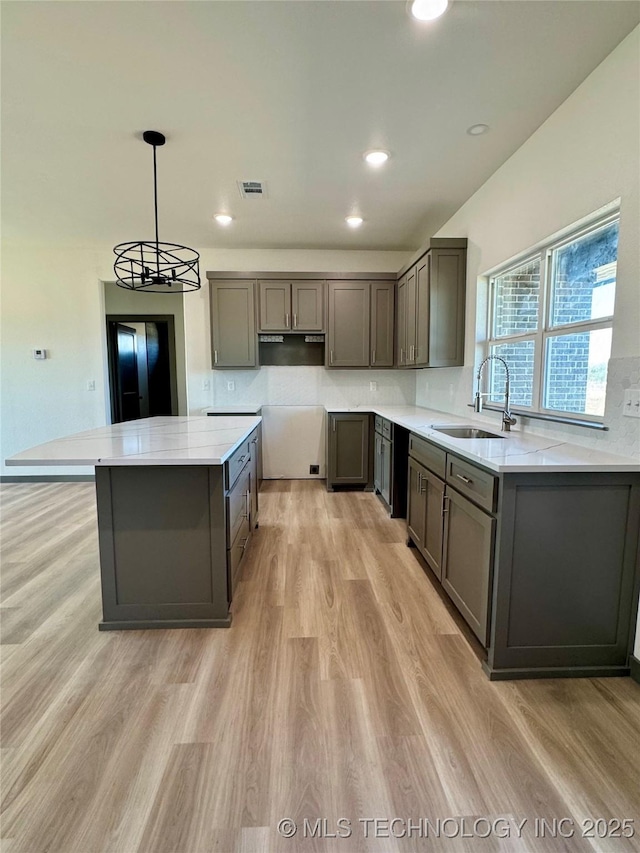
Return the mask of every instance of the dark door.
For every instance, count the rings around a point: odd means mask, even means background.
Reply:
[[[134,329],[118,323],[115,327],[115,338],[116,378],[117,392],[116,403],[118,418],[118,422],[133,420],[140,417],[140,410],[138,372],[136,344],[136,333]]]
[[[116,423],[133,419],[177,414],[177,376],[173,317],[169,315],[134,316],[108,315],[107,320],[112,423]]]
[[[423,554],[426,560],[438,578],[442,579],[443,520],[444,516],[444,481],[426,470],[422,478],[422,486],[425,496],[425,525]]]
[[[368,414],[340,414],[329,416],[329,445],[328,462],[329,470],[328,483],[333,484],[368,484],[370,475],[369,466],[369,424],[370,418]]]
[[[392,445],[390,440],[383,437],[381,441],[381,450],[382,454],[381,465],[381,486],[380,490],[383,498],[389,506],[391,503],[391,489],[392,461],[391,457]]]
[[[417,547],[422,551],[424,547],[425,521],[425,479],[426,469],[409,457],[409,478],[407,496],[407,526],[409,535]]]

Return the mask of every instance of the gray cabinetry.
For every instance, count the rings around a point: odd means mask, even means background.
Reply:
[[[372,483],[372,460],[370,437],[370,422],[371,418],[370,414],[332,413],[328,415],[327,436],[327,486],[330,491],[334,486],[347,485],[361,485],[369,487]]]
[[[371,286],[370,363],[371,367],[394,367],[394,308],[395,286],[394,282],[373,282]]]
[[[466,240],[454,240],[455,247],[445,247],[434,245],[397,281],[398,307],[396,319],[397,353],[397,366],[418,367],[438,367],[461,366],[464,362],[464,337],[466,270]]]
[[[429,302],[429,346],[428,367],[441,367],[460,366],[464,364],[464,334],[465,312],[466,270],[466,249],[441,249],[437,248],[430,251]]]
[[[313,281],[259,280],[260,299],[259,312],[259,329],[263,332],[285,332],[289,331],[312,332],[319,332],[324,330],[324,281]]]
[[[391,427],[391,422],[376,415],[375,420],[374,447],[374,488],[381,495],[387,506],[391,507],[392,500],[393,468],[393,445]]]
[[[369,281],[351,280],[329,281],[328,286],[328,337],[326,347],[327,367],[368,367],[370,358],[370,285]]]
[[[407,316],[407,278],[405,274],[398,282],[397,290],[396,325],[396,362],[399,367],[405,367],[407,364],[407,340],[406,336]]]
[[[489,652],[485,667],[491,679],[576,675],[606,675],[627,674],[637,598],[640,519],[640,475],[629,473],[505,473],[500,477],[413,434],[410,443],[407,527],[409,541],[415,544],[474,633]]]
[[[324,296],[325,286],[324,281],[310,281],[306,282],[294,281],[292,285],[292,321],[294,331],[320,332],[324,330]]]
[[[251,281],[229,281],[215,280],[210,283],[210,298],[212,349],[212,364],[214,368],[252,368],[257,366],[257,357],[255,315],[255,283]]]
[[[443,512],[445,520],[443,541],[442,582],[444,588],[482,644],[487,646],[490,583],[492,571],[495,519],[480,509],[447,485],[444,499],[445,505]]]

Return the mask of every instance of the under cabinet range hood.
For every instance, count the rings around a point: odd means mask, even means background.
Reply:
[[[325,339],[323,334],[259,334],[258,339],[260,363],[263,366],[323,366],[325,362]]]

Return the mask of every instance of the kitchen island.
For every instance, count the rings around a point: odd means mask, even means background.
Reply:
[[[258,521],[258,467],[261,418],[257,416],[203,417],[157,417],[116,424],[55,440],[8,458],[7,465],[95,465],[103,610],[100,630],[169,627],[228,627],[231,622],[230,605],[241,562]]]

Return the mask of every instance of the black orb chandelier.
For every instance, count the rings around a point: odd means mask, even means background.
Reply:
[[[144,131],[143,136],[144,141],[153,147],[154,210],[155,216],[155,240],[145,240],[122,243],[116,246],[113,250],[116,256],[114,270],[117,277],[117,285],[123,288],[142,292],[169,293],[187,292],[200,289],[199,260],[199,253],[193,249],[178,244],[159,241],[156,148],[165,144],[166,138],[162,133],[155,131]]]

